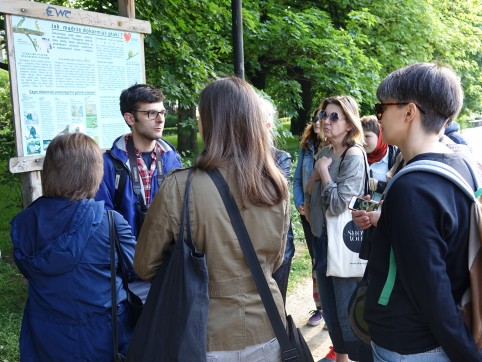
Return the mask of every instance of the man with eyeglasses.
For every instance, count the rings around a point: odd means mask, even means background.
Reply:
[[[120,111],[132,132],[121,136],[116,139],[111,149],[104,154],[104,176],[99,190],[96,196],[96,200],[105,200],[105,210],[113,209],[121,213],[131,226],[133,235],[137,238],[141,228],[145,214],[166,174],[174,169],[182,167],[181,160],[174,147],[162,137],[167,111],[163,105],[164,95],[160,90],[145,84],[136,84],[123,91],[120,96]]]

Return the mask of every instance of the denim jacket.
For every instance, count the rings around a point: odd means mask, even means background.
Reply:
[[[313,171],[315,161],[314,156],[314,147],[315,146],[311,145],[309,150],[300,149],[298,157],[297,165],[295,170],[293,182],[293,193],[295,205],[297,209],[304,204],[304,189]]]

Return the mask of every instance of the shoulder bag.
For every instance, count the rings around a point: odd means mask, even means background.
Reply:
[[[113,341],[114,361],[118,362],[126,360],[124,356],[118,351],[118,330],[117,307],[117,295],[116,272],[115,254],[117,249],[119,266],[121,271],[123,284],[127,294],[127,299],[129,311],[128,311],[133,328],[142,310],[143,305],[141,299],[129,289],[124,264],[113,213],[113,210],[107,210],[107,213],[109,225],[110,253],[111,277],[111,311],[112,323]]]
[[[240,244],[242,250],[253,277],[271,323],[281,349],[282,355],[282,361],[298,362],[314,362],[311,352],[300,331],[296,326],[291,316],[286,316],[287,324],[286,330],[283,324],[273,297],[256,255],[255,251],[243,220],[227,184],[225,180],[218,169],[207,172],[216,186],[221,196]]]
[[[351,211],[347,209],[339,215],[332,215],[329,211],[325,212],[328,250],[327,255],[327,276],[346,277],[362,277],[366,266],[366,261],[359,258],[359,254],[361,249],[363,234],[363,230],[356,225],[352,219]],[[364,155],[365,171],[365,178],[364,195],[368,194],[368,181],[369,177],[367,163],[364,150],[362,150]],[[350,147],[341,156],[340,168],[346,153]]]
[[[189,198],[192,175],[191,169],[186,185],[178,240],[171,245],[155,277],[152,282],[142,314],[135,328],[128,352],[127,361],[139,362],[144,361],[149,362],[153,361],[162,362],[184,361],[201,362],[206,361],[207,329],[207,323],[209,299],[208,294],[208,274],[205,255],[197,251],[192,240],[189,210]]]
[[[114,245],[117,252],[119,263],[119,269],[121,273],[122,279],[122,283],[126,291],[131,323],[133,329],[137,322],[140,317],[141,313],[143,309],[143,303],[140,297],[137,295],[129,288],[127,274],[124,260],[122,252],[120,246],[120,242],[118,236],[114,218],[113,214],[114,210],[107,210],[109,222],[110,236],[111,245],[112,243]]]

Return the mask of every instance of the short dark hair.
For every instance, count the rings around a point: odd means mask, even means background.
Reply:
[[[131,113],[137,109],[139,103],[155,103],[162,102],[165,98],[165,97],[161,90],[146,84],[136,84],[124,90],[123,90],[120,96],[120,109],[122,116],[126,113]]]
[[[62,134],[55,137],[50,143],[47,149],[43,167],[43,172],[42,183],[44,195],[48,197],[63,197],[73,200],[80,200],[86,198],[93,198],[99,188],[103,175],[103,164],[102,151],[95,141],[90,137],[81,133],[74,133],[70,134]]]
[[[438,133],[448,120],[450,121],[456,118],[463,104],[463,92],[459,77],[456,74],[452,69],[445,65],[433,63],[416,63],[402,68],[393,72],[384,79],[377,89],[377,98],[382,102],[413,102],[422,110],[421,114],[422,126],[427,132]]]

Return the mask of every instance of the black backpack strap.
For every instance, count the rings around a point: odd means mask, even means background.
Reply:
[[[122,196],[124,191],[127,178],[128,171],[122,161],[113,156],[111,150],[107,150],[106,153],[109,154],[111,160],[114,168],[115,174],[115,191],[113,203],[114,207],[114,210],[119,210],[121,204]]]

